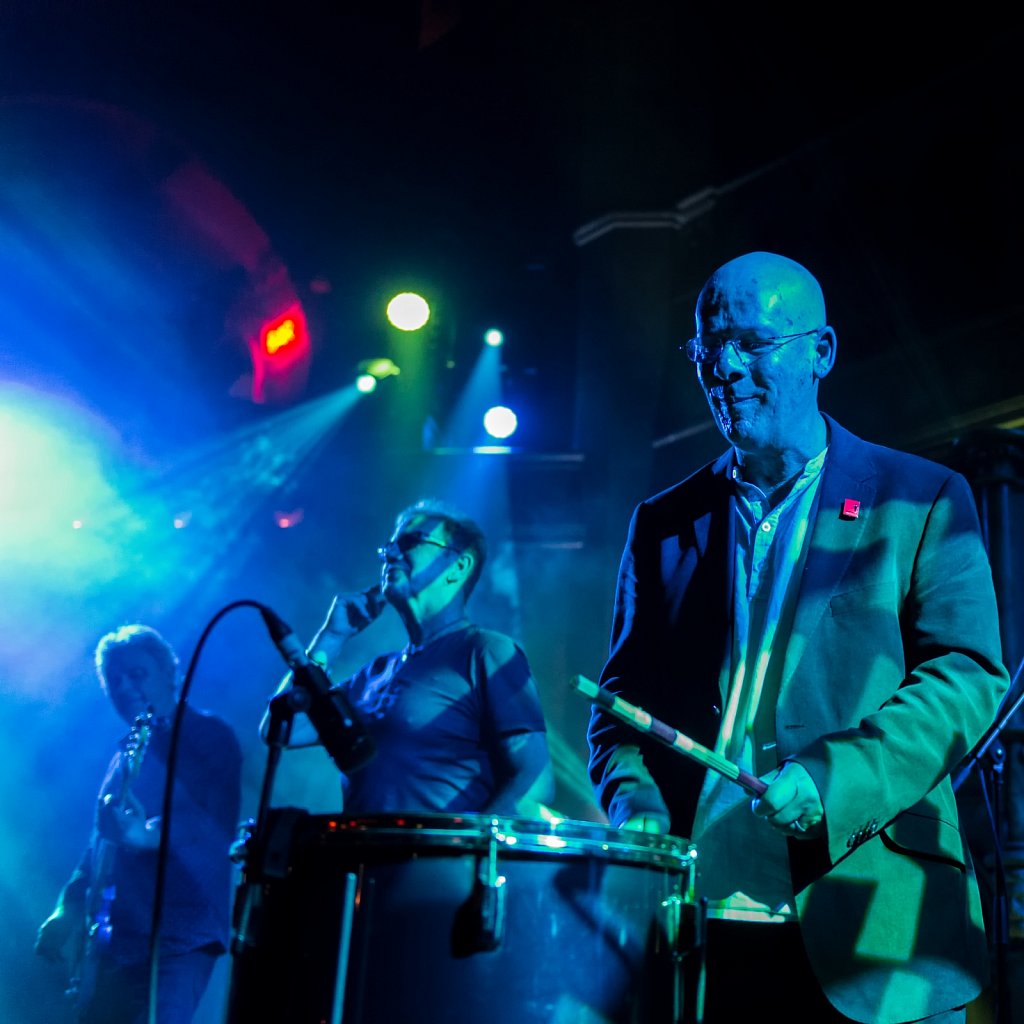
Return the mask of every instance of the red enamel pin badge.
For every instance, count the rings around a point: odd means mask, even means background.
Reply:
[[[859,518],[859,512],[861,504],[859,500],[851,498],[845,498],[842,507],[840,514],[840,518],[850,520]]]

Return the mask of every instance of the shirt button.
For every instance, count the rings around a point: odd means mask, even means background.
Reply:
[[[760,528],[763,532],[767,533],[771,531],[771,524],[766,521],[761,524]]]

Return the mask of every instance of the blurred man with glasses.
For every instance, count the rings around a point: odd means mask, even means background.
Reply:
[[[728,450],[716,460],[635,509],[620,567],[609,656],[600,683],[765,782],[761,796],[645,740],[595,705],[589,729],[591,779],[613,825],[690,837],[697,848],[696,898],[707,901],[706,1023],[726,1024],[769,1012],[795,1022],[962,1022],[965,1008],[988,983],[988,955],[978,888],[949,776],[992,723],[1009,680],[1002,658],[993,580],[970,487],[962,476],[937,463],[860,440],[819,410],[819,385],[833,368],[837,344],[820,285],[805,267],[781,255],[755,251],[729,261],[711,275],[696,300],[696,335],[684,346]]]
[[[402,649],[381,654],[339,684],[373,741],[377,752],[367,763],[342,776],[344,812],[356,815],[399,812],[490,813],[535,817],[553,796],[554,780],[539,693],[523,649],[507,635],[471,623],[465,605],[480,578],[487,556],[486,540],[479,526],[460,512],[436,501],[420,501],[399,514],[392,536],[379,549],[381,582],[366,591],[336,595],[322,626],[308,648],[311,658],[329,668],[348,640],[371,624],[390,605],[399,615],[409,639]],[[289,746],[307,746],[318,742],[313,726],[304,715],[295,720]],[[291,687],[287,676],[278,693]],[[267,715],[261,729],[267,736]]]

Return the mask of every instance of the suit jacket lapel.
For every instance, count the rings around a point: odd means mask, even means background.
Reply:
[[[830,428],[830,445],[816,502],[815,518],[795,610],[793,626],[784,661],[780,695],[781,699],[823,614],[842,581],[855,550],[861,542],[865,523],[872,514],[875,504],[876,488],[872,480],[874,470],[863,449],[851,434],[827,417]],[[856,518],[843,517],[842,512],[846,499],[855,499],[861,503]]]
[[[731,650],[733,642],[733,592],[735,583],[736,517],[734,505],[735,497],[730,476],[733,461],[730,449],[713,464],[713,497],[708,511],[694,522],[697,546],[701,562],[710,557],[716,561],[712,571],[725,584],[712,603],[720,602],[720,620],[724,626],[719,638],[721,655],[717,686],[717,706],[725,708],[728,697],[728,689],[731,676]]]
[[[728,487],[728,473],[731,462],[731,451],[727,451],[711,465],[712,476],[711,487],[708,494],[709,499],[704,512],[693,520],[694,543],[701,560],[707,556],[714,517],[721,516],[723,512],[731,513],[730,489]],[[726,507],[723,511],[722,502],[719,498],[725,501]]]

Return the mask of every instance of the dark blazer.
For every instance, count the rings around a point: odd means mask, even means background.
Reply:
[[[778,759],[801,762],[815,780],[825,808],[825,837],[788,843],[801,929],[812,965],[831,1002],[852,1019],[890,1024],[940,1012],[971,1001],[989,980],[989,961],[976,879],[948,776],[992,723],[1010,678],[1002,661],[994,586],[972,493],[964,477],[932,461],[867,443],[826,417],[830,440],[775,713]],[[675,486],[639,504],[633,515],[617,582],[610,653],[600,684],[711,748],[719,728],[719,677],[728,647],[734,543],[727,453]],[[588,731],[591,780],[613,825],[641,812],[665,815],[674,834],[689,837],[704,773],[700,766],[628,728],[595,706]],[[847,498],[861,502],[856,516],[841,515]]]

